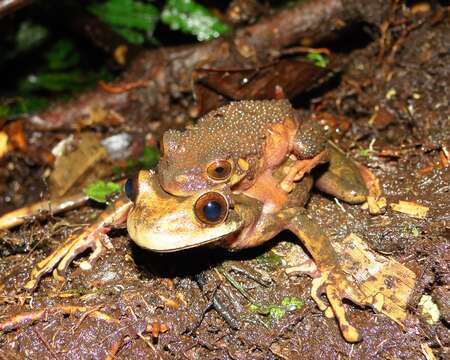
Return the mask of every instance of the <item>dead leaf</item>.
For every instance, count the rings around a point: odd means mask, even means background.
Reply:
[[[0,132],[0,159],[4,157],[8,152],[9,151],[8,146],[8,135],[4,132]]]
[[[372,251],[364,241],[356,235],[352,233],[339,243],[333,243],[333,246],[337,253],[338,257],[341,261],[341,265],[348,278],[358,285],[367,297],[374,297],[379,302],[374,306],[384,314],[401,325],[403,325],[407,315],[406,308],[410,294],[411,294],[415,284],[416,276],[413,272],[395,260],[381,255]]]
[[[71,146],[66,145],[66,149],[62,153],[55,161],[54,169],[50,176],[50,191],[53,196],[61,196],[65,194],[80,180],[85,184],[88,171],[101,160],[106,158],[107,154],[106,149],[101,145],[100,140],[97,136],[91,133],[83,133],[71,143]],[[67,149],[73,146],[74,150]]]
[[[363,239],[352,233],[344,239],[338,242],[333,242],[332,245],[338,256],[342,269],[350,282],[356,284],[367,297],[373,297],[375,300],[374,308],[401,325],[403,325],[407,315],[406,309],[409,297],[415,285],[416,275],[410,270],[400,263],[393,259],[374,252],[368,246]],[[318,270],[313,262],[303,259],[300,263],[290,264],[295,265],[284,270],[289,274],[303,272],[313,274]]]
[[[403,213],[412,217],[422,219],[426,217],[429,209],[428,207],[412,202],[400,200],[397,205],[394,203],[390,204],[391,207],[394,211]]]
[[[15,121],[11,123],[6,127],[7,129],[10,140],[10,142],[14,149],[16,149],[24,153],[28,153],[28,145],[24,131],[23,125],[23,121]]]
[[[429,346],[425,343],[423,343],[422,342],[421,347],[422,352],[427,360],[436,360],[436,358],[433,353],[433,352]]]

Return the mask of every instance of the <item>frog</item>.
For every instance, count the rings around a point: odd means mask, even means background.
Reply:
[[[311,287],[311,295],[320,310],[328,317],[335,317],[345,341],[356,342],[361,340],[360,331],[350,324],[343,303],[344,298],[359,306],[375,306],[375,299],[365,296],[362,290],[345,276],[330,240],[306,210],[313,187],[350,204],[365,203],[369,194],[365,171],[329,140],[320,125],[294,109],[288,100],[244,100],[229,103],[202,116],[197,123],[182,130],[169,130],[165,132],[160,143],[161,153],[160,161],[155,169],[140,171],[124,184],[124,194],[91,225],[79,235],[73,237],[34,267],[25,288],[34,290],[43,275],[53,270],[54,277],[60,280],[64,279],[66,270],[74,258],[88,249],[92,250],[90,257],[79,265],[83,270],[91,269],[93,263],[110,244],[105,238],[112,226],[125,223],[131,240],[144,249],[155,252],[166,253],[204,246],[219,246],[232,251],[256,247],[273,238],[283,230],[289,230],[300,239],[317,268]]]

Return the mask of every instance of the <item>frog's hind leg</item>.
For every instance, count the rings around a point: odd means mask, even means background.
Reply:
[[[358,342],[361,338],[357,329],[348,322],[344,305],[343,306],[342,299],[348,299],[354,303],[362,306],[373,305],[373,300],[371,296],[366,296],[359,286],[345,276],[339,262],[338,257],[328,238],[322,231],[319,226],[312,221],[306,214],[304,209],[300,208],[289,208],[278,215],[279,220],[288,229],[301,239],[307,249],[314,260],[320,273],[320,277],[313,280],[311,295],[320,309],[324,312],[326,317],[336,317],[343,336],[349,342]],[[322,299],[322,295],[326,295],[329,303],[329,307]]]
[[[317,179],[315,183],[316,188],[339,199],[351,204],[359,204],[365,202],[369,193],[361,166],[359,166],[345,155],[340,149],[330,142],[328,147],[329,153],[329,163],[328,167]]]

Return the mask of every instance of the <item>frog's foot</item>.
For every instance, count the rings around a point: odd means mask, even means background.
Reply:
[[[330,142],[329,145],[330,163],[328,169],[320,175],[316,181],[315,185],[318,189],[350,204],[360,204],[365,203],[370,213],[374,215],[383,213],[383,209],[386,205],[386,201],[382,194],[381,187],[379,181],[376,177],[368,168],[361,164],[348,158],[337,146]]]
[[[64,275],[65,271],[75,257],[88,249],[93,250],[87,261],[83,261],[80,265],[81,269],[86,270],[91,268],[92,264],[101,254],[105,248],[113,248],[106,234],[110,231],[111,226],[123,223],[126,219],[129,210],[132,204],[130,201],[119,198],[115,203],[101,214],[97,221],[86,229],[79,235],[71,238],[49,256],[37,264],[31,273],[28,282],[24,285],[25,289],[34,290],[38,284],[42,276],[54,270],[53,275],[58,280],[64,280]]]
[[[89,248],[92,250],[88,260],[84,261],[79,266],[84,270],[90,269],[92,264],[101,254],[105,248],[112,248],[106,233],[110,230],[107,228],[101,228],[94,231],[90,229],[85,230],[82,234],[71,238],[59,248],[35,266],[30,275],[30,278],[23,287],[28,290],[34,290],[38,284],[43,275],[52,271],[55,279],[60,280],[64,280],[64,275],[67,268],[75,257],[82,253]]]
[[[314,168],[319,165],[328,161],[328,152],[324,150],[312,158],[311,159],[297,160],[290,168],[287,174],[283,180],[280,184],[281,189],[289,193],[293,190],[294,183],[299,181],[308,173]]]
[[[367,206],[369,213],[373,215],[377,215],[381,214],[385,212],[384,208],[386,207],[386,198],[382,196],[381,185],[380,187],[379,179],[365,166],[357,162],[355,163],[368,191],[367,198]]]
[[[344,275],[338,272],[333,272],[327,271],[322,273],[320,277],[313,279],[311,292],[311,296],[318,306],[320,310],[324,312],[325,316],[329,318],[336,317],[342,334],[346,341],[351,342],[357,342],[362,339],[357,329],[348,322],[342,299],[347,299],[358,305],[363,306],[372,305],[373,301],[372,297],[367,297],[357,286],[352,284],[346,279]],[[330,307],[322,300],[321,296],[325,294],[329,302]]]

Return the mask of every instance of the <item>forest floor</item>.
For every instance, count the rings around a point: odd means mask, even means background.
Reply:
[[[450,22],[445,14],[443,19],[428,20],[403,33],[397,47],[381,55],[382,40],[374,39],[341,54],[349,59],[339,76],[307,96],[317,109],[345,117],[351,126],[338,141],[339,145],[355,159],[369,167],[379,179],[388,204],[385,215],[373,216],[357,205],[340,204],[318,192],[313,194],[306,208],[334,242],[351,233],[359,234],[374,251],[394,258],[417,274],[417,282],[408,307],[409,318],[403,328],[384,315],[347,303],[349,321],[361,331],[364,340],[354,345],[345,342],[334,319],[327,319],[310,298],[311,279],[305,275],[288,275],[285,271],[291,264],[289,259],[302,248],[290,233],[283,233],[262,247],[237,253],[205,248],[165,255],[153,254],[140,249],[132,243],[125,229],[115,230],[111,236],[114,247],[103,255],[88,272],[71,265],[64,284],[47,275],[33,295],[21,290],[34,264],[52,251],[64,239],[83,225],[91,222],[103,209],[89,206],[47,219],[30,222],[14,230],[2,232],[0,268],[0,315],[3,320],[15,314],[47,308],[40,320],[0,335],[0,357],[10,359],[72,359],[105,358],[109,353],[118,359],[157,358],[218,359],[300,359],[304,358],[339,359],[431,359],[428,349],[438,358],[448,358],[450,342],[450,242],[450,105]],[[9,185],[2,187],[2,212],[36,199],[46,189],[42,177],[45,169],[24,156],[13,153],[2,161],[2,177]],[[223,275],[228,274],[260,304],[280,304],[285,296],[304,300],[304,306],[277,318],[251,311],[247,300]],[[428,215],[421,220],[393,210],[390,204],[405,200],[429,207]],[[214,310],[207,311],[219,283],[221,299],[233,317],[239,322],[239,329],[234,329]],[[430,324],[422,314],[418,303],[423,294],[430,295],[440,310],[440,319]],[[45,146],[61,138],[61,132],[34,134],[34,144]],[[144,133],[152,132],[150,125],[138,123],[132,131]],[[207,281],[203,292],[199,287],[196,277],[200,272]],[[63,314],[61,305],[72,305],[73,315]],[[302,97],[293,100],[294,106],[306,106]],[[120,124],[113,132],[121,132]]]

